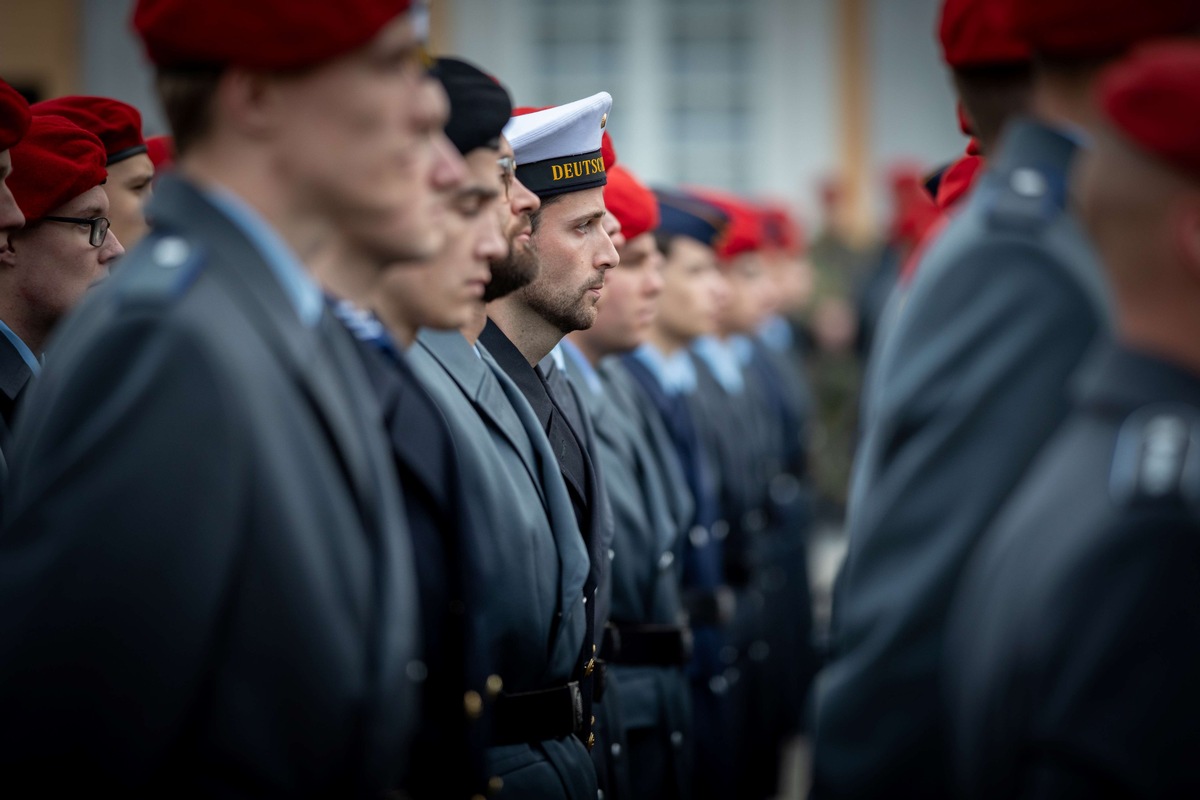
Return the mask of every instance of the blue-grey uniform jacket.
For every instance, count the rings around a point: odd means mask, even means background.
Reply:
[[[903,303],[878,346],[868,374],[865,427],[854,470],[848,514],[848,552],[836,581],[831,626],[831,655],[817,682],[813,797],[945,796],[949,790],[948,744],[939,721],[940,655],[952,595],[964,562],[1008,495],[1068,412],[1068,382],[1095,341],[1107,328],[1107,290],[1093,251],[1068,205],[1068,172],[1078,147],[1072,139],[1035,121],[1013,122],[988,170],[964,206],[928,252]]]
[[[0,556],[0,757],[8,785],[40,786],[48,793],[164,797],[184,791],[191,796],[374,797],[401,785],[416,715],[420,631],[413,560],[394,469],[383,438],[380,414],[350,337],[315,296],[315,305],[299,306],[263,249],[272,231],[252,241],[248,229],[184,179],[163,177],[150,207],[153,231],[57,330],[42,374],[29,387],[15,433]]]
[[[576,680],[581,653],[592,653],[584,615],[590,613],[583,594],[590,563],[556,459],[527,401],[481,345],[471,345],[460,333],[422,331],[408,354],[411,365],[449,422],[462,474],[462,487],[472,513],[486,522],[477,529],[490,533],[475,540],[484,586],[477,594],[482,604],[480,626],[489,640],[492,661],[508,695],[542,690]],[[588,750],[579,737],[569,734],[542,740],[497,744],[488,750],[488,768],[503,783],[497,797],[595,799],[598,781]]]

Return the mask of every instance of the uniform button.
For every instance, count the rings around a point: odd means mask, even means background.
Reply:
[[[610,748],[613,758],[619,758],[621,754],[621,745],[618,743],[613,743]]]
[[[587,743],[587,747],[589,751],[593,749],[595,744],[595,733],[590,733],[588,737]]]
[[[719,541],[723,540],[728,535],[730,527],[728,522],[723,519],[718,519],[712,526],[712,534],[715,539]]]
[[[715,695],[723,695],[728,688],[728,682],[723,675],[717,675],[709,679],[709,688]]]
[[[1030,198],[1040,197],[1047,192],[1047,182],[1041,173],[1031,168],[1018,168],[1011,174],[1010,183],[1013,190],[1019,195]]]
[[[486,690],[489,696],[493,698],[497,697],[503,689],[503,681],[499,675],[493,674],[486,679]]]
[[[464,695],[464,710],[469,719],[477,719],[481,716],[483,708],[483,702],[479,693],[473,690],[468,690]]]
[[[584,672],[584,677],[590,677],[594,671],[595,665],[595,659],[591,658],[585,665]]]
[[[611,562],[615,557],[615,550],[611,548],[608,551],[608,557]]]
[[[673,731],[670,736],[671,744],[677,749],[682,748],[684,741],[684,734],[680,731]]]
[[[660,557],[658,564],[660,569],[668,569],[673,563],[675,557],[673,551],[665,551]]]
[[[498,776],[492,776],[488,782],[488,793],[493,795],[499,792],[503,787],[504,783],[503,779]]]
[[[698,548],[703,547],[708,543],[709,535],[707,530],[703,526],[697,525],[691,528],[689,532],[689,540],[693,546]]]
[[[596,717],[592,714],[590,724],[595,727],[596,721]]]

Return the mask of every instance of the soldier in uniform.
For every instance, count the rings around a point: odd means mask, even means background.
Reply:
[[[613,534],[611,514],[600,471],[591,455],[595,434],[582,410],[584,404],[550,362],[541,363],[565,334],[593,324],[606,272],[617,264],[618,256],[604,224],[603,187],[607,178],[601,141],[613,99],[602,92],[569,104],[514,115],[504,132],[514,148],[518,176],[542,201],[532,216],[529,246],[523,253],[536,277],[526,286],[488,304],[488,321],[480,339],[529,403],[550,442],[566,483],[589,562],[586,585],[575,609],[563,609],[563,615],[578,613],[584,618],[591,647],[584,647],[579,663],[585,678],[591,678],[608,614],[608,570]],[[590,730],[599,709],[594,691],[605,687],[602,681],[586,680],[582,685],[588,744],[594,746],[598,737]],[[606,740],[593,750],[602,785],[608,774]],[[611,718],[605,720],[609,741],[619,735],[619,725]]]
[[[868,390],[866,430],[855,468],[848,525],[848,550],[835,586],[831,658],[817,680],[813,797],[916,795],[941,798],[950,792],[948,742],[939,711],[943,679],[940,657],[950,605],[963,565],[1006,498],[1068,411],[1068,383],[1088,351],[1108,328],[1107,288],[1089,243],[1068,204],[1067,176],[1092,109],[1089,87],[1101,59],[1142,39],[1197,29],[1200,6],[1188,0],[1157,3],[1113,2],[1100,5],[1082,0],[1017,0],[1011,4],[1017,29],[1035,52],[1034,104],[1039,116],[1011,123],[982,180],[919,267],[907,299],[878,355]]]
[[[407,353],[413,368],[447,420],[454,444],[472,544],[478,572],[473,594],[476,607],[477,648],[492,660],[494,674],[487,679],[484,695],[470,694],[465,703],[477,710],[492,698],[486,762],[490,797],[594,799],[598,781],[586,743],[592,732],[584,717],[582,684],[596,674],[581,602],[589,563],[564,480],[544,430],[518,388],[477,340],[486,320],[486,301],[506,294],[533,279],[522,260],[507,254],[527,247],[531,215],[540,202],[516,177],[512,146],[491,121],[507,124],[512,103],[506,90],[480,69],[459,60],[450,69],[443,59],[439,70],[452,100],[450,135],[466,149],[471,172],[487,169],[505,197],[497,217],[486,208],[477,224],[491,223],[504,232],[503,252],[491,257],[491,272],[465,236],[428,264],[410,266],[390,277],[384,288],[389,304],[425,305],[424,324],[461,324],[459,331],[422,328]],[[429,297],[448,293],[459,299],[437,311]]]
[[[315,3],[140,0],[132,19],[152,62],[179,150],[179,167],[155,187],[151,232],[60,326],[16,427],[0,559],[0,761],[11,786],[41,786],[54,795],[375,797],[403,785],[417,716],[421,634],[410,540],[377,405],[348,334],[334,320],[305,264],[347,217],[394,214],[402,203],[427,196],[428,175],[409,176],[399,165],[427,158],[408,113],[423,78],[421,17],[402,0],[356,0],[333,7]],[[392,262],[428,244],[424,232],[390,255]]]
[[[9,150],[13,172],[6,182],[16,203],[23,211],[25,227],[9,232],[9,245],[0,251],[0,322],[6,365],[0,417],[6,431],[11,430],[30,381],[41,371],[44,351],[52,333],[64,316],[81,300],[91,286],[106,276],[113,261],[125,252],[108,224],[109,201],[102,187],[106,179],[104,147],[98,138],[61,116],[34,116],[23,139]]]
[[[31,107],[32,114],[55,114],[66,118],[100,138],[106,150],[108,179],[103,188],[109,200],[108,216],[112,229],[126,248],[132,249],[148,231],[144,210],[151,193],[151,185],[155,170],[142,130],[141,114],[135,107],[112,98],[74,95],[40,102]]]
[[[601,655],[607,665],[606,682],[619,685],[620,714],[627,750],[622,753],[619,742],[609,742],[612,763],[623,763],[630,777],[628,795],[637,798],[690,798],[690,701],[685,666],[691,656],[691,637],[681,599],[681,545],[691,517],[691,500],[662,422],[638,403],[628,376],[611,358],[631,351],[645,340],[653,320],[662,283],[660,269],[663,258],[654,239],[660,213],[655,195],[619,164],[610,167],[604,197],[608,214],[621,228],[613,237],[621,261],[606,277],[605,296],[593,327],[568,334],[560,345],[565,371],[582,396],[596,434],[593,456],[603,470],[614,519],[611,614]]]
[[[411,273],[421,273],[428,262],[407,260],[383,264],[372,263],[379,243],[394,234],[398,250],[408,234],[407,225],[387,216],[366,216],[341,225],[336,246],[331,247],[313,272],[334,300],[333,311],[357,340],[363,365],[379,400],[403,499],[416,562],[423,635],[420,727],[404,792],[413,798],[467,798],[487,790],[483,759],[487,733],[481,729],[481,713],[463,703],[467,691],[483,697],[490,664],[484,648],[476,648],[477,639],[467,610],[477,605],[469,590],[477,584],[456,455],[446,420],[413,371],[405,354],[421,324],[452,326],[437,313],[447,304],[446,290],[435,286],[419,292],[396,287]],[[430,169],[415,155],[408,162],[410,170],[430,176],[429,197],[444,207],[440,256],[461,243],[474,243],[479,235],[467,230],[464,215],[469,206],[498,200],[500,180],[493,160],[478,176],[470,174],[459,150],[443,134],[450,108],[442,83],[432,76],[426,78],[414,108],[417,135],[435,145],[424,149],[434,160]],[[502,245],[494,211],[486,207],[477,215],[492,223],[487,245],[497,253]],[[437,756],[447,752],[460,753],[463,767],[446,776]],[[495,124],[495,136],[507,118],[506,113]]]
[[[1200,449],[1200,158],[1200,42],[1150,45],[1107,71],[1099,87],[1107,128],[1097,132],[1082,167],[1078,188],[1083,218],[1096,243],[1113,288],[1117,341],[1101,350],[1075,386],[1071,415],[1003,511],[965,572],[949,624],[946,655],[948,729],[961,796],[975,798],[1192,797],[1200,795],[1200,640]]]
[[[688,194],[660,189],[655,192],[661,216],[655,239],[663,258],[663,286],[647,341],[630,354],[620,357],[620,367],[629,375],[640,399],[666,428],[677,467],[682,471],[692,499],[692,511],[681,550],[682,596],[693,638],[693,652],[687,668],[693,709],[692,757],[694,766],[691,783],[694,798],[721,798],[735,795],[731,721],[734,717],[729,689],[732,665],[724,658],[736,609],[736,593],[726,580],[723,545],[727,524],[721,516],[718,458],[701,434],[691,399],[697,388],[696,370],[688,347],[699,336],[714,332],[729,289],[717,263],[716,247],[728,220],[721,210]]]

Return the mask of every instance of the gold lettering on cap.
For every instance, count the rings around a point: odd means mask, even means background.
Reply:
[[[580,178],[606,172],[602,156],[559,165],[551,165],[552,181],[558,181],[575,178]]]

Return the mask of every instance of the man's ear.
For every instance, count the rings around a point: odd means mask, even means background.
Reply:
[[[8,234],[9,247],[5,248],[0,248],[0,271],[6,271],[14,269],[17,265],[17,252],[24,243],[21,235],[22,231],[16,231]]]

